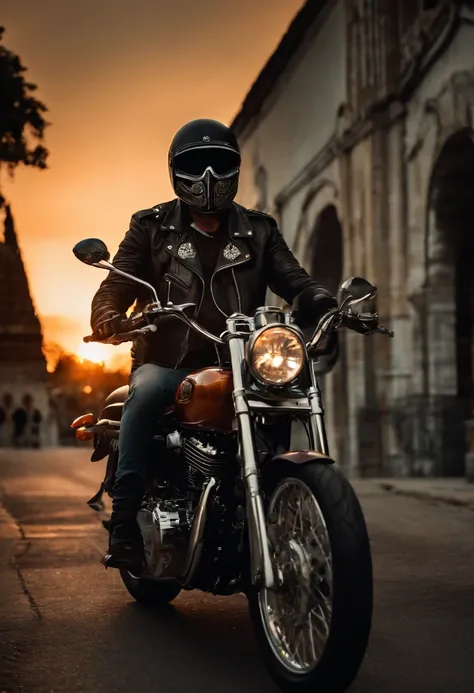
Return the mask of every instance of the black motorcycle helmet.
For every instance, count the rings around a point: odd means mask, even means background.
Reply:
[[[189,122],[180,128],[174,137],[170,146],[168,159],[171,182],[178,198],[195,210],[204,213],[216,213],[227,209],[235,198],[237,192],[241,160],[240,149],[235,136],[231,129],[218,121],[207,119],[198,119]]]

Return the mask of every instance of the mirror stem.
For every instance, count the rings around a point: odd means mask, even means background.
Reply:
[[[106,261],[101,261],[97,263],[91,263],[96,267],[107,270],[112,271],[133,281],[141,284],[147,287],[152,292],[155,303],[161,308],[161,304],[159,300],[158,295],[155,289],[151,284],[120,270],[113,266],[110,262]]]

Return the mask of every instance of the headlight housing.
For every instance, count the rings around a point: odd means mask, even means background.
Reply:
[[[280,386],[286,385],[299,376],[305,364],[305,350],[302,340],[296,332],[284,326],[277,325],[264,328],[255,338],[249,349],[249,365],[256,377],[262,382],[269,385]]]

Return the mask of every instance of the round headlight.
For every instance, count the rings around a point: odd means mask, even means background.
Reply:
[[[251,348],[250,359],[251,366],[258,378],[266,383],[274,385],[284,385],[295,379],[302,371],[305,360],[305,350],[302,342],[296,333],[286,327],[276,326],[263,330],[261,334],[257,336]]]

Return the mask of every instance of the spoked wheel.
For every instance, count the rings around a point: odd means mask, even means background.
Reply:
[[[135,600],[140,603],[153,606],[162,606],[167,604],[174,600],[179,594],[181,590],[180,584],[174,580],[155,580],[144,577],[137,577],[127,570],[121,568],[120,572],[122,580],[128,591]]]
[[[263,656],[271,674],[281,688],[288,691],[319,691],[326,693],[343,693],[355,678],[364,656],[370,631],[372,608],[372,569],[369,543],[365,523],[359,503],[350,484],[335,467],[316,462],[303,465],[281,465],[271,471],[271,478],[267,478],[267,525],[277,585],[273,590],[261,589],[250,594],[250,610]]]
[[[274,563],[281,589],[260,591],[258,597],[260,613],[267,637],[276,656],[281,657],[287,668],[295,673],[311,672],[320,660],[329,636],[332,610],[333,585],[332,580],[332,556],[327,527],[319,505],[309,487],[299,479],[289,478],[278,485],[272,497],[268,513],[271,542],[273,547]]]

